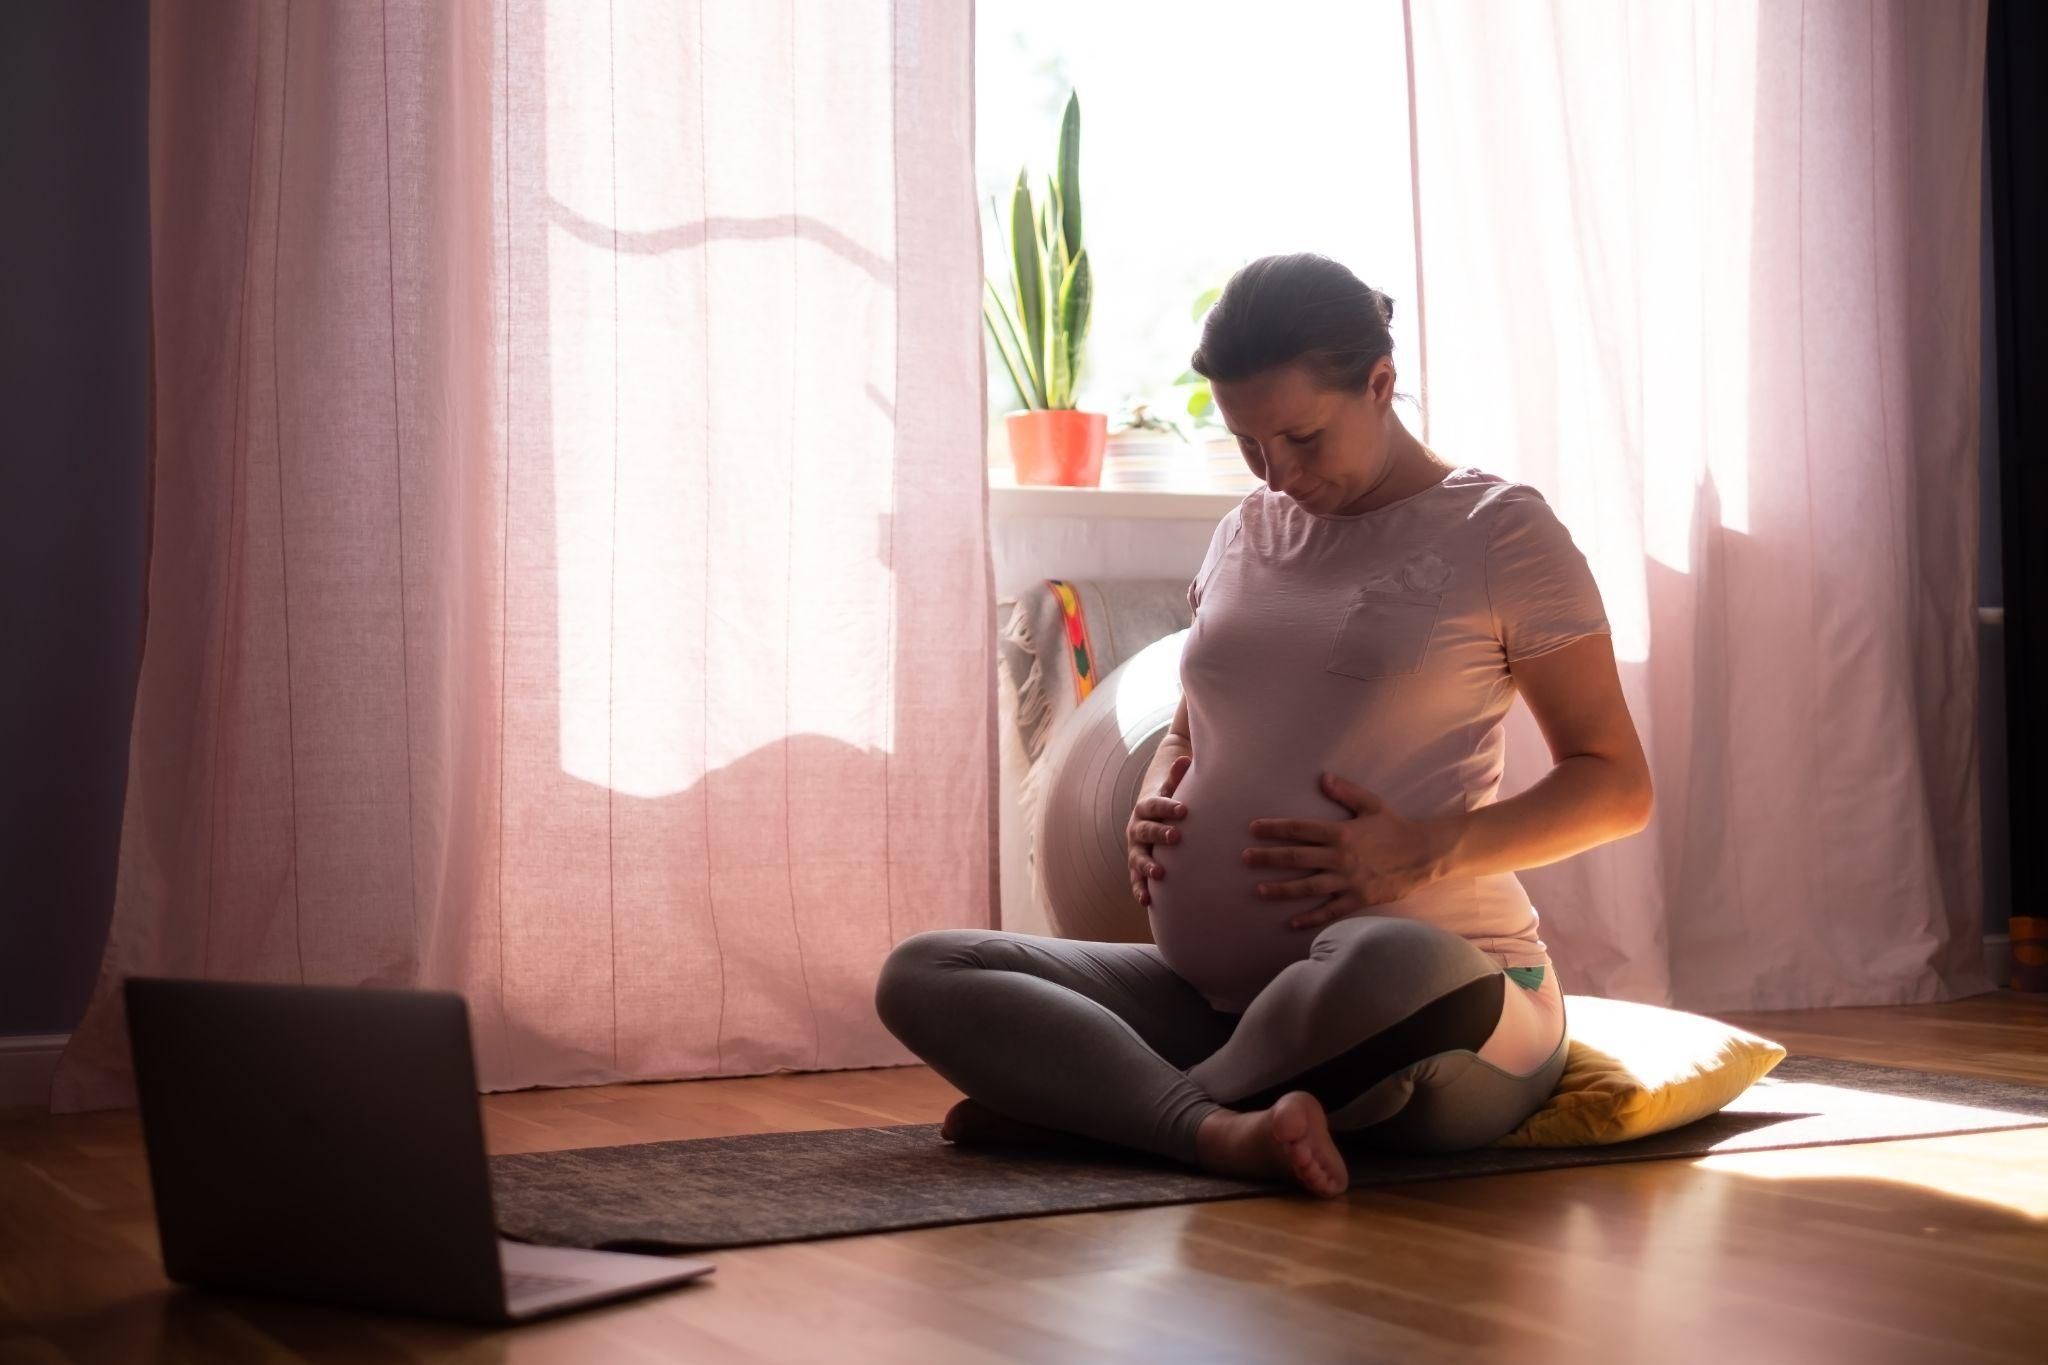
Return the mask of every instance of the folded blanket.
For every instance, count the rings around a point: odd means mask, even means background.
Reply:
[[[1095,684],[1126,659],[1158,639],[1190,626],[1192,614],[1186,599],[1187,585],[1179,580],[1046,581],[1025,591],[1012,605],[999,641],[1003,660],[1017,691],[1017,723],[1026,756],[1036,764],[1055,726],[1078,706]]]

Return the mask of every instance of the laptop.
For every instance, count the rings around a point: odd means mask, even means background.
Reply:
[[[465,1001],[456,993],[131,978],[125,983],[129,1028],[164,1264],[170,1279],[189,1285],[494,1324],[522,1321],[691,1281],[715,1269],[709,1261],[532,1245],[501,1239],[495,1226]]]

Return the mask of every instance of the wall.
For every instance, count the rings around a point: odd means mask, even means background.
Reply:
[[[1980,266],[1981,309],[1980,328],[1981,365],[1979,474],[1980,514],[1979,605],[1996,611],[1980,621],[1979,698],[1980,778],[1984,875],[1984,923],[1987,937],[2005,936],[2011,911],[2011,890],[2007,788],[2003,601],[1997,341],[1994,296],[1995,259],[1991,187],[1992,165],[1989,129],[1989,90],[1987,81],[1985,133],[1983,139]],[[1993,979],[2005,981],[2008,971],[2002,953],[1993,953]]]
[[[0,458],[0,1036],[67,1033],[84,1011],[110,914],[141,608],[149,342],[147,180],[148,15],[145,0],[96,0],[89,4],[0,4],[0,176],[10,210],[0,218],[0,404],[7,418]]]

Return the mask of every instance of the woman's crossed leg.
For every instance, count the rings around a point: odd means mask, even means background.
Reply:
[[[1329,1130],[1369,1132],[1387,1118],[1387,1079],[1441,1053],[1482,1047],[1525,1016],[1541,1029],[1541,1011],[1503,1009],[1510,986],[1498,967],[1464,939],[1421,922],[1360,915],[1337,921],[1317,933],[1309,957],[1280,972],[1240,1017],[1217,1011],[1148,944],[1096,943],[987,930],[934,930],[903,941],[885,963],[875,998],[882,1021],[909,1048],[970,1098],[948,1116],[947,1136],[962,1140],[1032,1141],[1046,1130],[1148,1151],[1216,1172],[1295,1180],[1318,1195],[1342,1193],[1347,1173]]]

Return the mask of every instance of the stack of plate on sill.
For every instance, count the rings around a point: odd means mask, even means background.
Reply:
[[[1162,438],[1124,438],[1110,441],[1105,450],[1100,484],[1105,489],[1136,489],[1193,492],[1245,492],[1258,484],[1233,446],[1215,443],[1194,445],[1169,436]]]

